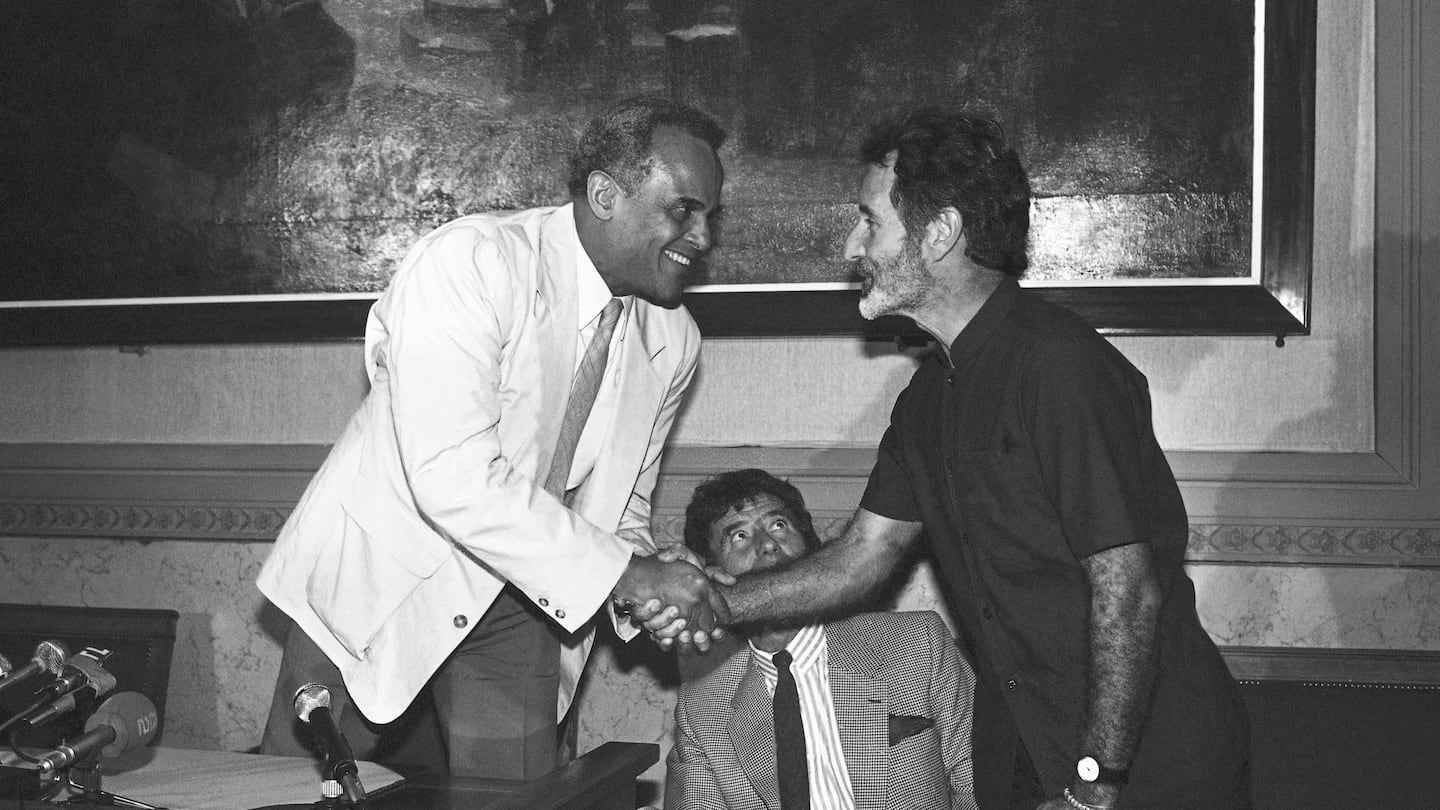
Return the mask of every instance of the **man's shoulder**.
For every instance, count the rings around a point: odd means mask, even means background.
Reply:
[[[751,663],[751,655],[748,644],[732,654],[725,660],[704,674],[681,684],[677,700],[688,709],[693,710],[706,705],[714,705],[722,703],[727,706],[737,691],[741,681]]]
[[[460,237],[479,241],[492,239],[505,243],[538,247],[542,240],[556,237],[548,231],[565,223],[556,215],[561,211],[560,207],[546,206],[512,211],[491,211],[468,214],[448,221],[431,231],[426,238],[430,240]]]
[[[637,296],[635,300],[636,314],[645,329],[658,329],[670,335],[681,334],[688,335],[698,343],[700,335],[698,326],[684,304],[671,308],[666,308],[641,299]]]
[[[1023,365],[1058,371],[1085,369],[1087,373],[1095,367],[1134,369],[1132,365],[1118,349],[1083,317],[1070,309],[1050,301],[1033,292],[1021,288],[1007,320],[1010,333],[1006,340],[996,344],[1007,354],[1022,359],[1014,360]]]
[[[949,634],[943,620],[934,610],[863,613],[826,623],[827,636],[834,638],[860,637],[872,642],[883,642],[891,636],[910,638],[918,634]]]

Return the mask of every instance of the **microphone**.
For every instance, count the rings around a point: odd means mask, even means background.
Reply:
[[[43,724],[73,709],[82,700],[99,697],[111,691],[116,685],[116,677],[103,668],[102,664],[112,654],[107,650],[88,647],[65,662],[59,677],[37,694],[37,700],[31,712],[27,712],[27,724],[32,728]],[[53,699],[48,706],[44,706],[45,701]]]
[[[63,664],[70,652],[62,642],[51,640],[40,641],[36,647],[31,662],[17,670],[10,671],[8,676],[0,680],[0,691],[36,675],[46,672],[53,674],[59,674]],[[8,669],[8,661],[5,666],[0,669]]]
[[[367,798],[358,776],[358,766],[348,743],[338,726],[330,709],[332,698],[330,690],[324,685],[317,683],[309,683],[298,689],[292,703],[298,718],[317,731],[325,757],[324,779],[340,783],[347,801],[353,805],[362,802]]]
[[[0,656],[0,681],[7,677],[11,670],[12,666],[8,659],[1,655]]]
[[[136,692],[120,692],[103,702],[86,723],[86,732],[72,743],[63,744],[38,759],[41,772],[57,771],[96,752],[102,757],[114,758],[143,747],[154,737],[159,725],[158,713],[153,703],[145,696]]]

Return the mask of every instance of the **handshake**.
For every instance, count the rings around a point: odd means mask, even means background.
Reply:
[[[670,649],[678,642],[682,651],[708,652],[713,642],[721,640],[732,617],[722,589],[735,583],[735,578],[718,567],[708,565],[682,544],[662,549],[654,556],[635,555],[615,586],[614,595],[618,612],[626,613],[641,624],[662,649]]]

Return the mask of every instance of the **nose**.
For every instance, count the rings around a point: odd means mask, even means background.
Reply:
[[[843,248],[845,260],[851,262],[856,261],[864,257],[865,253],[863,246],[863,241],[860,236],[861,228],[861,223],[857,222],[850,230],[845,240]]]
[[[712,246],[712,234],[707,214],[697,212],[692,215],[690,228],[686,234],[686,241],[701,253],[708,252]]]
[[[767,531],[762,530],[759,534],[759,552],[768,555],[773,555],[779,552],[780,548],[778,541]]]

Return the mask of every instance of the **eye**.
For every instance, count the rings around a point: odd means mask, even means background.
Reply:
[[[790,524],[788,520],[784,518],[777,518],[772,523],[771,529],[784,530],[789,528]]]
[[[740,530],[731,534],[728,541],[732,544],[748,541],[749,536],[748,531]]]

